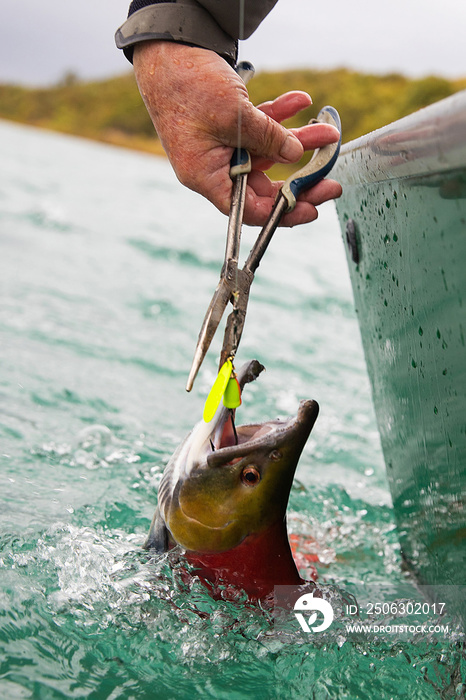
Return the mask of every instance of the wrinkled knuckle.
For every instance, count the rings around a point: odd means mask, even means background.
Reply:
[[[269,151],[272,149],[276,140],[276,129],[275,124],[271,118],[267,117],[265,124],[264,133],[264,144]]]
[[[287,137],[286,133],[272,118],[267,116],[266,120],[263,124],[263,129],[261,137],[262,148],[265,155],[272,155],[280,151],[281,148]]]

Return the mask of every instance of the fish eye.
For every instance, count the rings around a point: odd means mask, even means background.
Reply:
[[[241,475],[241,479],[244,484],[248,486],[255,486],[260,481],[261,477],[260,473],[256,467],[252,465],[248,465],[250,466],[245,467]]]

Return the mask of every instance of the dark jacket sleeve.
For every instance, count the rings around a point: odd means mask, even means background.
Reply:
[[[153,39],[176,41],[209,49],[221,55],[233,65],[237,60],[237,40],[248,38],[274,6],[278,0],[244,0],[244,14],[241,10],[242,0],[133,0],[130,6],[128,19],[117,31],[115,37],[117,47],[123,50],[128,60],[132,61],[133,47],[138,42]]]

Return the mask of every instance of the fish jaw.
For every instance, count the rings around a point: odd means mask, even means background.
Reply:
[[[170,499],[166,498],[161,484],[159,503],[162,516],[174,542],[181,544],[189,553],[218,554],[233,550],[249,538],[257,538],[274,528],[284,526],[286,509],[294,475],[301,453],[318,415],[318,404],[314,401],[302,401],[296,417],[254,425],[241,426],[237,428],[238,444],[219,448],[209,452],[201,460],[194,463],[185,478],[179,478],[173,488]],[[257,477],[257,482],[252,483],[247,480],[252,475]]]

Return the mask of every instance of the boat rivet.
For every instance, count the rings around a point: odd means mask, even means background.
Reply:
[[[346,225],[346,239],[348,247],[351,253],[352,260],[358,265],[360,258],[358,243],[356,233],[356,225],[353,219],[349,219]]]

